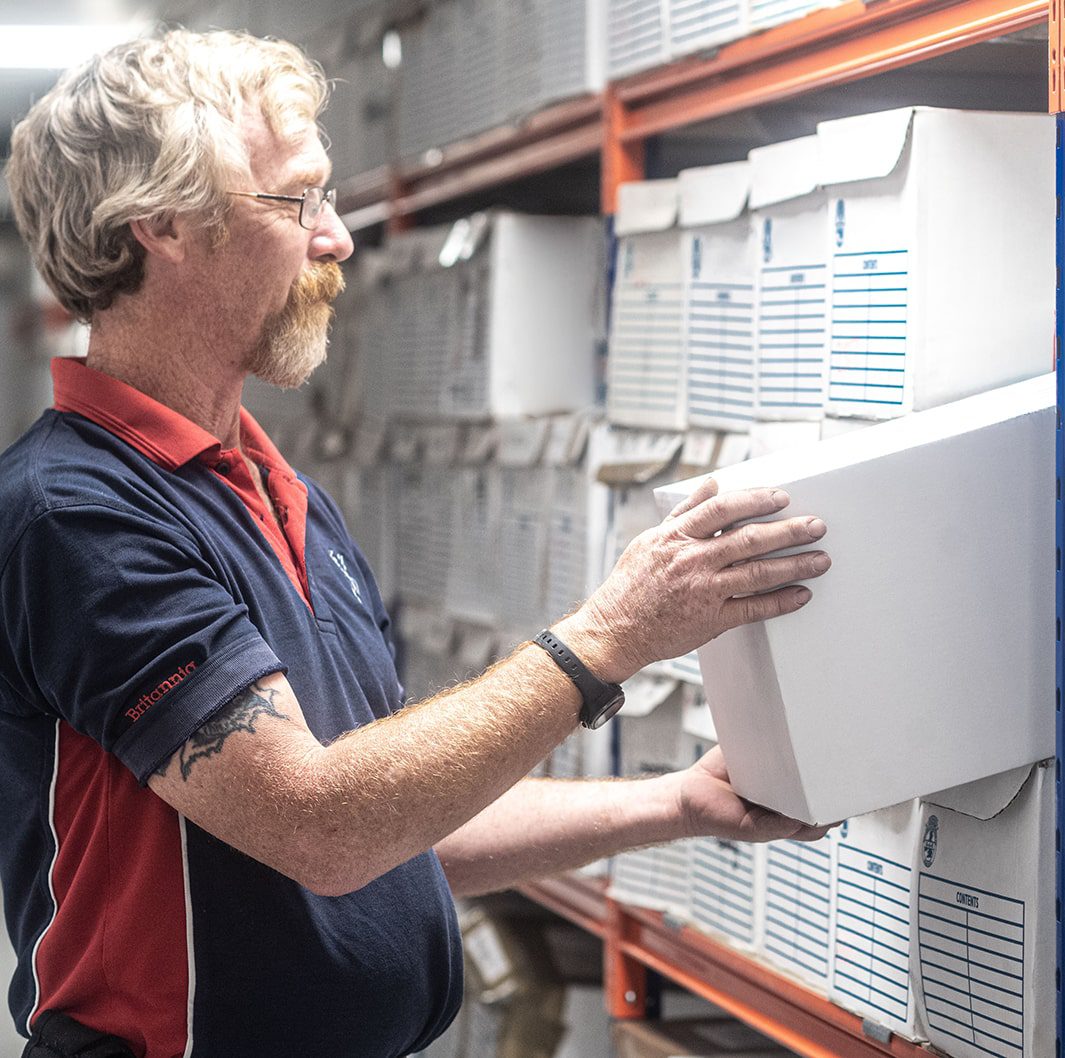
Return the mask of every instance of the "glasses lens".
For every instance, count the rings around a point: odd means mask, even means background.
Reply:
[[[300,216],[300,222],[303,227],[312,230],[317,226],[325,196],[324,188],[316,187],[310,187],[304,193]]]

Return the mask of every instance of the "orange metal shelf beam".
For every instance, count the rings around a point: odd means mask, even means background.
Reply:
[[[620,144],[640,143],[650,136],[754,106],[761,105],[891,70],[1047,21],[1049,0],[886,0],[869,4],[853,1],[725,46],[711,58],[686,60],[620,81],[613,88],[620,111],[611,123]],[[603,180],[604,212],[615,212],[617,183]],[[605,156],[619,147],[607,144]]]
[[[713,1003],[807,1058],[928,1058],[930,1051],[893,1035],[886,1044],[864,1036],[860,1019],[789,979],[688,927],[674,928],[660,913],[628,907],[606,897],[604,883],[571,875],[523,885],[520,892],[603,939],[606,992],[609,1012],[618,1019],[644,1016],[647,969],[651,969]]]

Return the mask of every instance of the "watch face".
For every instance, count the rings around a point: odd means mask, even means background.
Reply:
[[[625,696],[623,691],[619,691],[615,696],[607,700],[590,716],[586,725],[588,729],[595,730],[601,727],[619,711],[625,702]]]

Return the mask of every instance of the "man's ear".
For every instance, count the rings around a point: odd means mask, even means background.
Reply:
[[[188,251],[188,243],[191,233],[189,226],[176,214],[163,214],[154,217],[130,221],[130,229],[136,239],[150,255],[154,255],[172,264],[178,264],[183,261]]]

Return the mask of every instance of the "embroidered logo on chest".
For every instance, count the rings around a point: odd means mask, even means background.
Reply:
[[[328,549],[328,553],[331,560],[347,580],[356,599],[362,605],[364,605],[359,585],[348,570],[346,560],[344,555],[332,549]]]

